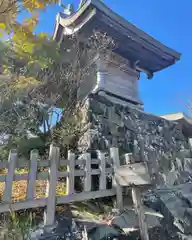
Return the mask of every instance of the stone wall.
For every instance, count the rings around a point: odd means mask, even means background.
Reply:
[[[156,185],[160,186],[165,184],[169,185],[173,185],[185,182],[190,179],[190,169],[191,161],[190,156],[191,154],[189,146],[188,139],[183,135],[181,126],[156,116],[139,111],[130,107],[113,103],[106,98],[105,95],[92,94],[85,102],[82,108],[84,122],[88,129],[79,141],[79,148],[81,152],[89,150],[92,151],[98,149],[107,152],[112,145],[119,148],[122,164],[124,163],[124,154],[132,152],[135,160],[146,162],[151,176],[152,182]]]

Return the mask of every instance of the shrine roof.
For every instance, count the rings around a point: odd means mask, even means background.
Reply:
[[[58,41],[60,40],[65,28],[65,35],[69,35],[77,32],[80,34],[82,33],[86,36],[90,36],[94,30],[106,33],[113,38],[117,45],[115,52],[125,58],[130,60],[134,63],[137,62],[137,66],[141,71],[144,70],[149,73],[149,75],[168,67],[176,63],[180,58],[181,54],[166,46],[129,22],[106,6],[103,2],[96,0],[88,0],[75,13],[68,17],[64,16],[64,13],[59,13],[57,17],[54,34],[54,38]]]
[[[184,113],[182,112],[177,112],[179,113],[174,113],[161,116],[163,118],[167,120],[180,123],[182,126],[184,134],[189,137],[192,137],[192,118]]]

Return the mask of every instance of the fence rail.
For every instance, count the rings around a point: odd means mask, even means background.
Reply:
[[[116,195],[118,189],[107,189],[107,175],[112,174],[116,166],[119,166],[119,162],[118,149],[114,148],[110,148],[110,157],[106,158],[104,152],[97,151],[98,159],[91,159],[90,153],[85,153],[77,160],[74,153],[70,151],[68,153],[68,160],[60,159],[60,152],[58,148],[51,145],[48,160],[38,161],[38,151],[33,150],[30,155],[30,161],[27,163],[20,163],[18,160],[17,152],[13,150],[10,152],[8,162],[0,162],[0,169],[6,169],[5,174],[0,176],[0,182],[5,182],[5,186],[1,204],[0,205],[0,213],[4,212],[40,207],[46,207],[45,225],[51,225],[54,223],[55,211],[56,204],[61,204],[103,197]],[[12,202],[12,187],[14,181],[19,181],[23,180],[27,181],[27,192],[25,201]],[[36,180],[47,180],[46,189],[46,198],[35,199]],[[56,188],[58,180],[63,177],[66,178],[66,190],[67,194],[65,196],[57,197],[56,194]],[[83,177],[84,188],[82,192],[78,193],[75,190],[75,176]],[[92,176],[98,175],[99,181],[99,189],[95,191],[92,191]],[[18,170],[18,168],[25,168],[25,172],[21,174]],[[66,167],[66,169],[59,171],[60,167]],[[94,165],[98,165],[97,169],[91,167]],[[76,166],[81,166],[80,169],[76,169]],[[111,166],[107,168],[107,164]],[[38,170],[42,167],[41,171]]]

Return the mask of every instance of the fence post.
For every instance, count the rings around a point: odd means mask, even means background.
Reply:
[[[144,214],[142,203],[141,194],[141,190],[140,186],[132,186],[132,198],[135,209],[138,216],[139,224],[141,239],[144,240],[149,240],[148,230],[147,226],[145,212]],[[141,138],[139,143],[140,145],[140,162],[144,162],[144,140],[142,139]],[[135,163],[134,159],[133,157],[132,161],[130,157],[130,162],[127,164]]]
[[[14,179],[14,174],[16,166],[17,158],[17,151],[15,150],[11,150],[9,154],[8,163],[8,172],[6,178],[4,194],[3,193],[2,201],[7,203],[11,203],[12,199],[12,186]]]
[[[114,175],[113,179],[113,185],[116,189],[117,193],[116,191],[117,207],[118,209],[123,210],[123,194],[122,187],[116,182],[115,177]],[[118,148],[113,147],[111,148],[110,149],[110,156],[112,160],[113,164],[114,172],[115,175],[116,168],[117,169],[120,165],[119,153]]]
[[[27,199],[29,200],[33,200],[35,196],[35,191],[36,179],[37,169],[37,165],[38,151],[36,150],[32,150],[30,156],[30,165],[29,176],[27,190]]]
[[[105,154],[100,151],[97,151],[98,157],[98,158],[100,161],[99,167],[100,169],[99,185],[99,189],[101,190],[105,190],[106,188],[106,167]]]
[[[141,239],[144,240],[149,240],[148,230],[146,222],[146,217],[144,212],[142,208],[141,191],[142,190],[138,187],[133,187],[132,190],[132,197],[133,203],[135,207],[135,209],[138,215],[140,231]]]
[[[74,193],[74,184],[75,180],[74,182],[75,178],[74,180],[75,176],[74,174],[75,168],[75,154],[70,151],[68,151],[68,156],[69,164],[67,166],[67,170],[68,174],[67,181],[66,186],[67,184],[66,191],[67,193],[65,194],[69,195]]]
[[[60,155],[60,151],[58,147],[54,147],[53,145],[50,146],[49,159],[50,163],[49,174],[49,180],[47,184],[47,190],[46,188],[47,196],[47,209],[44,216],[44,222],[45,226],[52,226],[54,223],[55,217],[56,199],[56,195],[57,177],[58,171],[57,166],[58,168],[57,163],[58,165]]]
[[[84,181],[84,191],[87,192],[91,191],[91,179],[92,181],[91,176],[91,157],[90,153],[85,153],[83,156],[83,160],[84,158],[86,162],[85,165],[85,173],[86,173]]]

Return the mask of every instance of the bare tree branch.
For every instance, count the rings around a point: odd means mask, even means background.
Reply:
[[[10,68],[11,79],[7,79],[0,87],[0,91],[3,103],[7,99],[10,101],[9,110],[5,112],[0,106],[0,122],[7,121],[6,133],[10,133],[9,132],[18,134],[20,126],[22,131],[26,131],[30,129],[37,129],[41,127],[44,136],[47,136],[49,141],[53,140],[67,146],[71,143],[72,139],[76,139],[82,135],[84,131],[81,113],[78,108],[80,101],[77,96],[78,90],[85,79],[95,73],[95,62],[97,54],[108,54],[113,50],[115,43],[107,35],[95,32],[90,38],[83,41],[80,41],[77,35],[75,35],[68,39],[69,43],[69,46],[65,46],[61,45],[60,54],[57,59],[52,59],[49,67],[42,68],[37,62],[34,66],[30,64],[28,70],[28,59],[17,65],[17,59],[14,59],[13,63],[13,67]],[[13,91],[8,92],[19,80],[21,76],[28,78],[32,77],[36,79],[38,84],[29,84],[22,89],[17,89],[13,88]],[[61,115],[56,112],[55,108],[61,108]],[[52,124],[53,114],[55,116],[54,127]],[[0,124],[0,133],[4,131]],[[42,48],[43,54],[47,53]],[[23,103],[18,106],[18,102]],[[16,56],[13,54],[8,53],[12,56]],[[24,67],[26,71],[22,71]],[[34,55],[37,54],[34,50]],[[17,106],[16,110],[13,109]],[[49,120],[47,116],[50,116]],[[22,121],[25,123],[22,125]]]
[[[4,14],[9,12],[13,10],[13,8],[17,3],[18,2],[20,1],[16,0],[12,0],[14,1],[10,0],[12,1],[8,0],[10,1],[5,8],[5,9],[2,10],[1,9],[0,14]],[[7,4],[5,2],[5,0],[2,0],[1,4],[0,2],[0,10],[3,6],[3,4]]]

